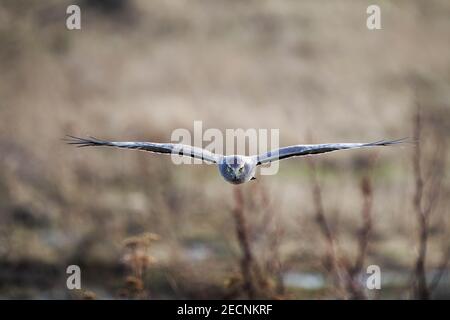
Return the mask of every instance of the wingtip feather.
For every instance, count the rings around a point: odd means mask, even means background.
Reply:
[[[408,137],[404,137],[404,138],[393,140],[382,140],[371,143],[368,145],[375,146],[390,146],[400,144],[414,144],[418,141],[413,140]]]
[[[66,135],[62,140],[66,142],[67,144],[74,145],[78,147],[82,147],[95,146],[103,145],[106,143],[105,142],[96,138],[92,137],[86,138],[82,138],[70,135]]]

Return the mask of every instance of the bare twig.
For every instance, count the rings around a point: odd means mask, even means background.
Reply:
[[[276,216],[269,194],[263,186],[259,184],[253,187],[250,193],[250,197],[244,197],[242,189],[238,187],[234,189],[235,204],[232,211],[236,229],[237,238],[242,254],[240,261],[240,266],[242,277],[239,282],[247,296],[251,299],[256,298],[284,298],[284,290],[282,274],[282,265],[279,250],[283,229]],[[251,219],[252,224],[250,225],[246,218],[246,212],[252,212],[259,213],[259,216]],[[258,247],[261,251],[255,251],[255,242],[260,240],[262,246]]]
[[[425,269],[425,263],[427,250],[428,234],[428,216],[430,211],[426,211],[422,209],[423,187],[424,185],[421,168],[421,141],[420,141],[422,129],[422,123],[420,106],[418,105],[414,123],[414,139],[416,142],[416,146],[413,157],[413,163],[415,179],[415,193],[413,202],[418,221],[419,231],[419,245],[418,256],[416,260],[415,269],[416,279],[417,283],[415,288],[416,296],[421,299],[429,299],[429,292],[427,284]]]
[[[252,272],[253,258],[253,254],[250,246],[248,234],[247,225],[244,213],[244,200],[243,195],[241,189],[238,187],[234,189],[235,207],[232,211],[235,222],[237,238],[243,254],[241,260],[241,270],[243,278],[244,284],[244,288],[246,291],[249,299],[255,298],[256,291],[255,286],[253,279]]]
[[[313,199],[315,210],[315,219],[323,236],[324,236],[326,243],[326,257],[330,264],[331,271],[335,281],[338,292],[345,298],[347,297],[346,292],[345,279],[346,277],[340,265],[337,257],[335,241],[324,212],[321,188],[317,179],[317,172],[315,164],[313,160],[310,160],[309,163],[311,171],[312,191]]]
[[[358,243],[358,253],[354,264],[346,263],[340,263],[340,261],[347,261],[346,257],[338,257],[334,235],[331,230],[324,212],[323,206],[321,189],[317,179],[317,174],[314,162],[310,161],[312,177],[312,190],[315,208],[315,219],[326,241],[327,246],[327,257],[331,266],[331,271],[334,275],[336,286],[338,290],[344,298],[357,299],[366,299],[367,297],[359,281],[359,276],[363,267],[366,256],[372,228],[372,222],[371,211],[373,199],[371,183],[368,176],[364,177],[361,183],[361,189],[363,197],[363,205],[362,212],[363,222],[359,232]]]
[[[369,176],[364,176],[361,182],[361,191],[363,198],[363,206],[361,211],[362,219],[362,225],[359,231],[358,242],[358,250],[356,259],[353,267],[348,267],[348,284],[347,286],[352,298],[357,299],[367,299],[367,296],[360,284],[359,280],[359,276],[363,268],[366,257],[369,244],[372,227],[372,210],[373,196],[371,184]]]
[[[255,268],[255,272],[260,288],[264,289],[265,295],[267,297],[274,298],[272,297],[280,298],[284,296],[284,287],[282,274],[283,266],[281,261],[280,250],[281,241],[284,234],[284,229],[280,222],[280,216],[276,214],[273,201],[270,198],[269,193],[262,182],[255,184],[255,191],[253,194],[258,194],[259,204],[258,209],[261,213],[259,224],[256,228],[252,229],[261,235],[263,235],[265,240],[264,247],[266,254],[261,262],[264,269]],[[275,282],[275,288],[272,287],[267,280],[272,278]]]
[[[425,300],[430,299],[432,290],[436,287],[441,277],[439,274],[432,281],[430,285],[427,281],[426,270],[427,249],[429,238],[430,222],[430,218],[436,206],[441,192],[444,172],[445,154],[445,149],[439,144],[437,144],[429,170],[427,177],[423,178],[422,157],[422,132],[423,128],[422,117],[422,111],[419,103],[417,105],[416,113],[414,119],[414,139],[417,145],[412,156],[415,180],[415,190],[413,202],[418,224],[418,255],[416,259],[414,271],[415,277],[415,281],[413,284],[414,294],[416,298]],[[444,270],[448,262],[449,256],[448,252],[444,253],[441,266]]]
[[[279,220],[277,219],[274,224],[274,226],[269,239],[269,246],[268,244],[270,254],[268,260],[268,264],[267,268],[268,273],[272,275],[275,279],[276,283],[276,293],[278,297],[284,295],[285,291],[282,274],[283,272],[283,265],[281,261],[280,252],[280,246],[282,238],[284,234],[284,228],[280,224]]]
[[[367,253],[368,246],[370,238],[370,234],[372,229],[372,217],[371,212],[373,199],[371,182],[368,176],[364,176],[362,180],[361,185],[361,189],[363,197],[363,207],[361,213],[362,213],[363,223],[359,232],[358,253],[355,264],[352,271],[353,275],[359,274],[362,270]]]

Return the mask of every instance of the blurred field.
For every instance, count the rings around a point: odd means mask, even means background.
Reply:
[[[450,129],[450,2],[444,0],[422,1],[193,1],[79,1],[82,12],[82,31],[69,31],[65,28],[66,6],[77,1],[46,1],[1,0],[0,13],[0,298],[40,299],[93,297],[100,298],[242,298],[241,248],[237,240],[233,212],[237,205],[234,189],[238,188],[244,196],[243,212],[253,253],[265,276],[261,296],[290,299],[313,298],[338,298],[324,260],[326,245],[315,220],[310,168],[304,158],[283,161],[277,176],[264,176],[247,185],[236,187],[226,184],[212,166],[174,166],[168,157],[123,150],[70,148],[61,141],[65,134],[97,136],[104,139],[168,141],[174,128],[192,129],[194,120],[201,120],[208,128],[280,128],[280,145],[306,143],[371,141],[412,136],[415,107],[418,101],[423,109],[423,163],[430,163],[436,145],[446,155]],[[370,176],[373,192],[373,228],[364,268],[371,263],[381,266],[383,289],[368,293],[370,298],[409,298],[418,243],[417,222],[413,207],[414,181],[412,161],[413,147],[405,147],[326,154],[316,160],[317,176],[321,189],[325,214],[337,238],[339,251],[352,260],[356,254],[363,201],[360,189],[361,177]],[[449,185],[447,160],[440,195],[430,222],[430,232],[426,270],[432,278],[449,244]],[[82,292],[67,291],[65,268],[72,263],[82,266]],[[382,8],[382,31],[369,31],[366,27],[366,6],[376,3]],[[447,273],[431,297],[450,298],[450,281]]]

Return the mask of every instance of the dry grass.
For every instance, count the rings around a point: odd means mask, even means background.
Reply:
[[[130,1],[117,11],[83,3],[83,31],[67,32],[62,18],[68,1],[49,0],[36,2],[17,0],[0,3],[0,166],[0,274],[0,297],[49,298],[71,298],[66,289],[53,284],[63,283],[65,266],[78,263],[83,269],[85,289],[98,297],[116,298],[127,275],[140,279],[133,284],[152,298],[236,298],[232,288],[241,289],[250,268],[255,297],[300,298],[334,298],[342,296],[328,282],[314,287],[291,281],[286,275],[302,276],[329,275],[321,262],[338,233],[335,255],[350,279],[357,278],[370,262],[398,278],[414,268],[415,287],[428,285],[431,299],[450,296],[446,274],[435,270],[447,270],[449,201],[447,148],[436,153],[434,146],[448,145],[450,110],[448,93],[450,84],[449,4],[446,0],[379,2],[383,11],[383,31],[370,33],[365,26],[365,8],[374,1],[343,2],[291,1]],[[306,133],[314,132],[314,141],[327,142],[397,138],[409,135],[418,96],[422,105],[421,168],[424,190],[419,193],[410,154],[419,151],[410,147],[335,153],[318,158],[316,174],[320,187],[322,211],[327,223],[316,223],[318,200],[312,201],[307,163],[301,159],[283,161],[277,176],[263,177],[242,188],[243,209],[236,204],[233,187],[224,183],[212,166],[174,166],[167,157],[114,150],[73,150],[59,140],[66,134],[93,135],[103,138],[166,141],[174,128],[192,128],[193,120],[202,120],[205,128],[280,128],[281,145],[306,142]],[[161,236],[161,240],[151,245],[151,255],[159,263],[131,270],[121,263],[124,240],[150,231]],[[409,283],[390,281],[380,293],[380,297],[403,297]],[[440,192],[425,224],[419,220],[438,184]],[[420,235],[426,229],[426,257],[423,253],[424,241],[410,236],[418,226]],[[370,167],[370,188],[359,186]],[[423,202],[420,210],[411,200],[416,195]],[[244,269],[244,259],[254,266]],[[433,169],[439,156],[439,171]],[[348,295],[348,284],[340,290]]]

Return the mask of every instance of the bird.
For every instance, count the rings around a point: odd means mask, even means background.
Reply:
[[[184,144],[129,141],[113,141],[101,140],[93,137],[83,138],[67,135],[65,140],[68,144],[80,147],[103,146],[131,149],[163,154],[172,154],[190,157],[203,160],[204,162],[217,165],[219,171],[224,180],[235,185],[242,184],[255,179],[256,169],[258,166],[293,157],[308,156],[340,150],[344,150],[396,145],[406,142],[407,138],[392,140],[383,140],[367,143],[335,143],[294,145],[281,148],[257,155],[250,156],[238,155],[225,155],[213,153],[205,149]]]

